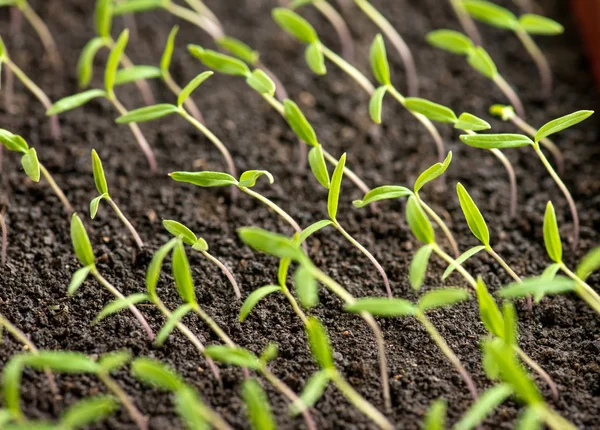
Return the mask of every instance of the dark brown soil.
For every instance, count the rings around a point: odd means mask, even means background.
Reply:
[[[41,106],[18,85],[16,115],[0,109],[0,126],[26,137],[84,219],[103,275],[126,294],[143,291],[148,254],[131,261],[136,246],[106,206],[92,222],[86,208],[95,194],[89,153],[94,147],[103,159],[111,193],[153,252],[169,238],[159,220],[166,218],[182,221],[207,240],[213,253],[231,267],[245,294],[276,279],[276,260],[252,252],[237,239],[236,228],[252,225],[290,234],[288,226],[257,202],[244,195],[232,204],[227,190],[194,188],[172,182],[165,173],[175,170],[226,169],[217,151],[181,119],[171,118],[141,126],[158,157],[159,174],[152,176],[127,127],[113,125],[115,111],[101,101],[61,116],[64,138],[52,142]],[[0,311],[31,337],[38,348],[75,350],[93,355],[124,348],[165,361],[176,368],[236,428],[248,428],[239,394],[242,371],[224,367],[222,388],[206,368],[206,362],[182,336],[173,334],[163,348],[155,349],[127,311],[91,326],[96,313],[112,298],[92,279],[72,298],[66,296],[67,285],[78,264],[70,244],[67,216],[46,183],[32,184],[22,172],[15,153],[5,157],[2,190],[8,226],[8,264],[0,272]],[[419,123],[392,102],[385,102],[384,126],[375,126],[367,116],[367,96],[331,64],[327,77],[315,77],[305,65],[302,46],[280,32],[269,17],[276,0],[208,1],[229,32],[257,48],[307,114],[325,147],[338,156],[347,151],[349,164],[369,185],[412,184],[418,173],[436,161],[433,144]],[[554,200],[564,238],[572,231],[565,201],[530,149],[507,151],[520,179],[518,219],[508,219],[506,175],[501,165],[488,153],[463,146],[449,127],[439,127],[455,157],[447,174],[447,189],[435,184],[423,191],[423,198],[446,217],[463,250],[475,243],[462,216],[453,187],[458,180],[466,186],[488,220],[495,248],[521,276],[537,275],[549,264],[542,241],[542,218],[546,201]],[[297,172],[297,152],[292,133],[278,115],[239,79],[215,75],[194,94],[209,127],[227,143],[240,169],[269,169],[277,179],[272,187],[263,181],[256,187],[306,226],[326,216],[326,193],[307,171]],[[560,387],[560,400],[552,403],[547,387],[539,380],[544,395],[556,409],[580,428],[600,428],[600,329],[598,317],[575,296],[547,298],[530,313],[520,308],[521,348],[544,367]],[[538,39],[553,66],[556,82],[552,101],[540,101],[536,70],[514,35],[480,26],[488,49],[501,71],[522,96],[533,126],[579,109],[595,109],[596,97],[575,24],[564,1],[540,0],[546,14],[566,24],[564,36]],[[200,303],[239,344],[258,352],[271,340],[280,344],[280,355],[273,365],[274,372],[298,393],[315,367],[308,350],[301,323],[282,297],[268,297],[242,325],[236,320],[240,305],[223,275],[205,260],[189,252]],[[450,423],[454,422],[472,403],[464,384],[421,327],[411,320],[381,320],[386,337],[393,407],[389,418],[401,429],[417,429],[429,404],[439,396],[448,400]],[[500,93],[467,66],[463,59],[429,47],[423,39],[427,31],[443,27],[459,29],[448,3],[440,0],[374,1],[406,39],[415,53],[424,97],[487,118],[488,105],[504,101]],[[44,61],[38,40],[28,25],[18,41],[8,35],[8,13],[1,11],[0,26],[13,58],[54,100],[77,91],[75,68],[79,51],[93,34],[92,0],[32,1],[58,41],[67,68],[61,76]],[[417,246],[405,223],[403,202],[382,203],[380,213],[354,209],[350,202],[362,195],[346,180],[341,201],[339,221],[379,259],[389,275],[395,296],[417,299],[407,280],[407,268]],[[600,147],[597,141],[598,119],[593,118],[556,138],[566,157],[566,181],[578,203],[582,221],[581,250],[565,257],[573,266],[588,248],[600,244]],[[330,331],[338,367],[362,395],[382,408],[376,352],[371,332],[358,317],[342,313],[340,301],[323,289],[316,313]],[[380,277],[364,257],[331,229],[309,240],[309,251],[316,263],[357,297],[385,295]],[[474,301],[448,310],[432,312],[431,318],[473,376],[481,391],[490,385],[480,366],[479,340],[485,335]],[[71,403],[103,389],[97,381],[83,376],[58,376],[61,398],[53,398],[43,376],[27,370],[23,381],[22,404],[28,418],[55,418]],[[116,376],[156,429],[181,428],[169,396],[139,383],[124,370]],[[128,52],[136,63],[157,64],[168,31],[176,20],[159,11],[138,16],[140,37],[131,41]],[[366,429],[374,426],[330,387],[312,412],[320,429]],[[172,74],[182,84],[205,68],[185,52],[187,42],[214,46],[202,31],[181,22]],[[350,6],[346,15],[357,42],[359,68],[368,72],[368,47],[376,30],[356,8]],[[466,265],[475,274],[481,274],[493,291],[510,280],[506,272],[483,256]],[[281,429],[303,428],[302,420],[288,417],[285,399],[269,388],[269,397]],[[512,428],[519,406],[508,401],[486,421],[484,428]],[[329,46],[339,49],[330,26],[313,11],[305,11]],[[159,285],[161,298],[173,309],[180,302],[168,273]],[[94,429],[134,429],[128,416],[122,411]],[[441,286],[442,262],[434,258],[426,281],[427,289]],[[130,108],[142,105],[135,85],[118,90],[119,97]],[[209,345],[218,342],[205,325],[193,318],[184,319]],[[22,347],[7,335],[0,349],[2,365]],[[394,82],[404,89],[404,73],[395,53],[389,48]],[[156,330],[164,322],[158,311],[147,307],[142,310]],[[173,101],[173,96],[158,83],[152,85],[158,101]],[[100,87],[105,52],[99,58],[94,84]],[[491,118],[494,130],[515,131],[511,127]],[[457,276],[448,285],[463,283]],[[600,276],[589,279],[597,287]]]

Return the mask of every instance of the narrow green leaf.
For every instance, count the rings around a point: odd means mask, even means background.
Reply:
[[[238,235],[243,242],[257,251],[261,252],[281,258],[290,258],[297,261],[303,257],[303,253],[295,244],[293,240],[285,236],[273,233],[259,228],[251,227],[246,227],[238,229]]]
[[[61,99],[56,102],[46,111],[46,115],[49,116],[55,115],[74,109],[83,105],[96,98],[106,97],[106,92],[102,90],[96,89],[92,89],[70,96]]]
[[[490,79],[495,79],[498,74],[497,69],[495,64],[485,49],[479,46],[478,46],[471,50],[467,57],[467,61],[473,68],[479,72],[484,76]]]
[[[388,86],[380,86],[375,90],[370,99],[369,104],[369,114],[373,122],[377,124],[381,124],[382,120],[382,107],[384,97],[388,89]]]
[[[113,10],[113,16],[119,16],[127,14],[132,14],[140,12],[144,12],[160,8],[162,8],[165,3],[165,0],[126,0],[128,1],[120,2],[116,3]]]
[[[318,146],[318,141],[314,130],[296,103],[289,99],[283,100],[284,110],[284,116],[289,125],[297,136],[306,143],[312,146]]]
[[[112,22],[112,0],[99,0],[96,2],[95,13],[95,30],[97,35],[102,38],[108,38],[110,37]]]
[[[258,357],[249,350],[239,347],[232,347],[220,345],[210,345],[205,350],[205,354],[216,361],[223,363],[255,370],[259,369],[261,365]]]
[[[501,404],[513,393],[513,389],[507,384],[500,384],[489,389],[481,395],[479,399],[475,402],[462,418],[455,426],[455,430],[471,430],[478,426],[487,416],[491,414],[493,410]]]
[[[240,187],[244,187],[249,188],[253,187],[261,176],[266,176],[270,184],[273,184],[274,180],[273,176],[269,172],[265,170],[249,170],[244,172],[240,175],[240,179],[238,185]]]
[[[455,129],[470,131],[480,131],[487,130],[491,128],[490,124],[484,120],[476,116],[465,112],[460,115],[458,119],[454,124]]]
[[[583,121],[592,115],[595,111],[587,110],[581,110],[576,112],[575,112],[553,120],[547,123],[537,130],[534,141],[538,142],[551,135],[573,126]]]
[[[67,351],[45,351],[41,350],[37,354],[27,355],[24,359],[25,365],[39,370],[48,368],[55,372],[62,373],[88,373],[93,374],[97,373],[100,369],[99,365],[90,358],[83,354],[77,352]]]
[[[544,270],[540,276],[542,278],[546,280],[553,280],[557,274],[561,267],[560,264],[554,263],[549,266]]]
[[[83,283],[87,278],[91,270],[91,267],[87,266],[79,269],[74,273],[68,288],[67,294],[71,297],[76,291]]]
[[[406,218],[413,234],[418,240],[427,244],[435,244],[435,237],[433,228],[429,219],[414,196],[409,196],[406,208]]]
[[[502,311],[504,322],[504,334],[502,337],[505,342],[509,345],[517,346],[518,326],[516,311],[513,303],[509,302],[505,302],[503,305]]]
[[[446,401],[442,399],[437,399],[439,400],[434,401],[429,408],[424,421],[423,430],[445,430],[446,415],[447,405]]]
[[[172,258],[172,271],[177,289],[183,301],[190,304],[194,304],[196,300],[193,281],[189,264],[182,242],[178,242],[173,249]]]
[[[318,319],[312,316],[307,316],[308,320],[306,324],[306,329],[310,348],[313,356],[321,368],[325,370],[331,369],[335,369],[333,358],[333,354],[327,331],[324,326],[320,323]]]
[[[310,408],[312,406],[320,399],[330,380],[327,370],[321,370],[316,372],[307,380],[303,389],[300,395],[301,404],[306,408]],[[294,416],[300,413],[301,409],[300,405],[294,403],[290,405],[290,413]]]
[[[273,360],[278,356],[279,350],[277,344],[273,342],[269,342],[267,346],[263,351],[260,356],[260,361],[264,363],[267,363]]]
[[[220,38],[215,41],[220,48],[226,51],[232,55],[253,66],[257,65],[259,58],[259,53],[251,48],[250,46],[243,42],[235,38],[226,36]]]
[[[169,175],[171,178],[177,182],[189,183],[201,187],[217,187],[233,185],[237,185],[238,181],[232,176],[226,173],[216,172],[205,171],[201,172],[174,172]]]
[[[176,309],[168,316],[167,320],[160,330],[157,334],[154,344],[159,347],[163,345],[166,341],[168,337],[172,332],[183,317],[193,310],[193,305],[189,304],[183,304]]]
[[[512,30],[516,30],[519,25],[519,22],[517,18],[512,12],[505,8],[490,2],[481,0],[463,0],[462,3],[467,11],[472,17],[489,25],[500,28]]]
[[[242,395],[246,407],[247,415],[253,429],[258,430],[274,430],[277,428],[266,394],[260,384],[255,379],[251,378],[244,381],[242,385]]]
[[[479,252],[487,248],[484,246],[476,246],[466,251],[462,254],[456,259],[456,263],[461,264],[465,262],[470,258],[475,255]],[[444,280],[452,273],[453,273],[457,266],[453,262],[446,269],[442,276],[442,280]]]
[[[490,239],[488,227],[481,213],[473,200],[463,185],[459,182],[457,185],[457,192],[461,208],[465,217],[469,227],[474,236],[486,246],[490,247]]]
[[[171,63],[175,45],[175,39],[179,30],[179,26],[175,25],[171,30],[168,36],[163,53],[161,57],[160,64],[160,69],[163,74],[168,73]]]
[[[80,88],[85,88],[90,84],[93,74],[93,63],[98,51],[106,45],[104,39],[96,37],[89,41],[83,48],[77,63],[77,69],[78,83]]]
[[[168,366],[157,360],[144,357],[136,358],[132,363],[131,368],[134,377],[143,382],[157,387],[166,391],[176,392],[184,387],[184,383],[179,375],[178,375]]]
[[[435,290],[426,293],[421,297],[418,303],[418,307],[421,311],[448,306],[469,300],[470,296],[467,290],[458,288],[443,288]]]
[[[520,134],[478,134],[474,135],[461,135],[460,138],[462,142],[469,146],[484,149],[502,149],[515,148],[533,145],[533,141],[527,136]]]
[[[95,218],[99,209],[99,205],[101,201],[101,200],[106,199],[108,198],[108,194],[103,194],[99,196],[98,196],[90,201],[90,215],[91,219]]]
[[[468,37],[461,33],[453,30],[440,29],[427,33],[426,38],[427,42],[433,46],[450,52],[455,54],[466,55],[474,48],[474,44]]]
[[[140,123],[158,119],[178,112],[177,106],[170,104],[156,104],[158,105],[147,106],[129,111],[129,112],[116,118],[115,122],[119,124]]]
[[[358,208],[364,207],[371,203],[382,200],[394,199],[399,198],[411,196],[414,193],[409,189],[402,186],[395,186],[389,185],[375,188],[370,191],[366,194],[362,200],[357,200],[353,201],[353,205]]]
[[[500,117],[503,121],[507,121],[516,116],[515,111],[513,107],[508,105],[494,104],[489,109],[490,114]]]
[[[131,67],[123,68],[118,70],[115,79],[115,86],[123,85],[134,82],[139,80],[154,79],[162,77],[162,71],[158,67],[146,65],[136,65]]]
[[[519,417],[515,429],[518,430],[543,430],[543,413],[535,406],[531,406],[526,408],[525,408]]]
[[[133,355],[128,351],[117,351],[115,352],[111,352],[104,354],[99,358],[98,363],[103,372],[110,373],[122,367],[130,361]]]
[[[334,223],[330,220],[322,220],[314,223],[308,227],[303,230],[298,239],[300,244],[304,242],[310,236],[316,232]]]
[[[148,292],[151,297],[156,297],[156,288],[158,281],[162,265],[164,259],[176,244],[178,239],[172,239],[156,251],[148,267],[146,275],[146,285]]]
[[[180,108],[189,97],[195,89],[199,86],[211,76],[215,73],[211,71],[206,71],[199,74],[186,85],[179,94],[177,98],[177,104]]]
[[[547,252],[551,260],[557,263],[561,263],[563,254],[560,234],[553,205],[550,201],[547,204],[544,217],[543,230],[544,241]]]
[[[192,245],[192,248],[197,251],[204,251],[204,252],[208,251],[209,248],[207,242],[203,238],[199,237],[196,242]]]
[[[354,313],[366,312],[379,317],[394,317],[413,316],[417,314],[418,308],[409,301],[404,299],[388,298],[363,298],[355,300],[355,302],[344,306],[344,311]]]
[[[123,298],[119,298],[107,304],[97,316],[95,322],[97,323],[108,316],[117,313],[131,305],[134,305],[145,301],[149,301],[149,295],[142,293],[136,293]]]
[[[285,8],[276,8],[272,10],[272,17],[281,28],[300,41],[308,44],[312,43],[319,42],[318,36],[312,25],[306,20],[292,10]]]
[[[272,79],[263,71],[260,69],[255,69],[246,79],[246,83],[252,88],[260,94],[265,94],[273,97],[276,90],[276,86]]]
[[[83,428],[96,422],[101,421],[109,416],[119,408],[119,404],[112,396],[98,396],[81,400],[68,408],[61,417],[60,422],[61,426],[67,429]]]
[[[427,269],[430,256],[434,248],[430,245],[425,245],[416,252],[412,261],[409,268],[409,280],[411,285],[413,289],[418,290],[420,289],[424,281]]]
[[[23,355],[16,355],[9,359],[3,368],[2,377],[3,403],[6,408],[10,410],[13,417],[22,417],[23,415],[20,406],[20,390],[23,368]]]
[[[390,74],[385,45],[383,38],[381,34],[377,34],[371,45],[370,52],[370,61],[373,74],[378,82],[382,85],[391,85]]]
[[[189,430],[209,430],[213,427],[209,424],[211,420],[208,408],[200,398],[196,390],[188,386],[184,386],[175,393],[176,397],[175,401],[177,413],[185,424]]]
[[[315,74],[320,75],[324,75],[328,72],[325,63],[325,59],[321,49],[321,46],[319,42],[311,43],[306,47],[305,54],[305,59],[309,67]]]
[[[328,190],[330,186],[330,181],[329,174],[326,163],[323,153],[321,144],[318,144],[309,151],[308,158],[309,164],[311,168],[313,174],[320,184]]]
[[[332,175],[331,180],[328,196],[328,204],[327,206],[329,215],[332,220],[336,219],[339,201],[340,192],[343,175],[346,159],[346,154],[344,153],[341,157]]]
[[[488,291],[486,286],[480,276],[477,280],[476,290],[480,313],[480,317],[486,329],[492,334],[501,338],[504,334],[504,322],[503,317],[494,299]]]
[[[108,94],[112,93],[115,85],[117,70],[121,60],[122,55],[128,42],[129,34],[129,30],[125,29],[119,36],[112,49],[108,58],[105,70],[104,83],[105,89]]]
[[[404,106],[411,111],[421,114],[433,121],[445,123],[455,123],[457,120],[455,113],[449,108],[443,105],[421,98],[411,97],[406,97]]]
[[[501,289],[498,293],[499,296],[503,298],[508,298],[523,297],[529,295],[534,295],[538,303],[544,295],[549,295],[562,294],[573,291],[575,290],[576,286],[573,280],[562,276],[557,276],[551,280],[540,277],[536,277],[525,279],[520,283],[513,283]]]
[[[76,255],[83,266],[94,266],[95,260],[91,244],[83,223],[75,212],[72,216],[70,229],[70,233],[73,246]]]
[[[4,129],[0,129],[0,141],[8,150],[17,152],[26,153],[29,147],[25,140],[21,136],[13,134],[9,131]]]
[[[211,50],[205,49],[197,45],[188,45],[188,50],[193,56],[201,61],[205,65],[210,68],[215,70],[220,73],[228,75],[247,77],[251,72],[247,65],[242,61],[230,56]]]
[[[296,291],[299,301],[304,308],[310,309],[316,306],[319,302],[318,291],[318,285],[317,281],[310,271],[303,266],[300,266],[296,271],[294,275],[294,282],[296,287]]]
[[[174,236],[180,238],[186,244],[192,246],[195,244],[198,239],[194,233],[188,228],[184,225],[174,220],[163,220],[162,224],[165,229]]]
[[[450,151],[447,155],[443,163],[437,163],[427,169],[422,173],[419,176],[415,182],[414,187],[414,192],[417,193],[421,190],[424,185],[434,180],[440,176],[446,171],[450,164],[452,159],[452,152]]]
[[[585,281],[592,273],[600,269],[600,246],[593,249],[586,254],[583,258],[579,264],[576,269],[576,273],[578,277]]]
[[[281,286],[270,285],[261,287],[252,292],[246,299],[243,304],[240,310],[239,317],[239,321],[242,322],[248,317],[250,313],[259,302],[265,297],[270,294],[281,290]]]
[[[25,172],[30,179],[34,182],[39,182],[41,173],[40,166],[35,148],[29,148],[26,153],[22,156],[21,160],[21,164]]]
[[[534,14],[524,14],[519,17],[519,23],[522,29],[526,31],[527,33],[537,35],[546,35],[548,36],[562,34],[564,31],[564,27],[559,23],[549,18]]]
[[[101,160],[98,155],[94,148],[92,150],[92,159],[93,175],[95,184],[97,191],[101,194],[108,194],[108,188],[103,168]]]

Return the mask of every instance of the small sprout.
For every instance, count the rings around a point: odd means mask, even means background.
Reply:
[[[460,430],[470,430],[478,427],[479,424],[497,407],[501,404],[513,394],[513,389],[507,384],[501,384],[493,387],[484,392],[481,396],[469,409],[457,424],[456,423],[455,429]]]
[[[256,379],[248,379],[243,382],[242,389],[242,394],[246,408],[246,412],[253,429],[258,430],[274,430],[277,428],[266,394],[261,386]]]
[[[217,45],[229,53],[237,57],[250,65],[255,66],[258,64],[260,55],[259,53],[243,42],[235,38],[228,36],[224,36],[216,41]]]
[[[423,426],[423,430],[444,430],[446,427],[446,417],[447,405],[446,401],[442,399],[438,399],[431,404],[426,414]]]
[[[594,272],[600,270],[600,247],[596,247],[587,253],[582,259],[577,267],[576,271],[576,275],[584,281]]]

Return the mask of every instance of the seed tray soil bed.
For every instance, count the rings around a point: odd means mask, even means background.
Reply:
[[[41,106],[18,86],[15,115],[0,109],[0,126],[22,135],[30,142],[85,221],[103,275],[126,294],[144,291],[144,274],[152,252],[169,239],[160,219],[180,220],[208,241],[211,251],[231,268],[245,295],[276,280],[276,260],[252,251],[237,239],[236,228],[252,225],[289,234],[290,228],[263,206],[242,194],[233,203],[226,189],[204,189],[175,183],[166,176],[172,170],[226,170],[217,151],[182,119],[170,118],[141,125],[158,158],[159,174],[152,175],[126,126],[114,125],[115,112],[102,100],[61,116],[63,137],[53,142]],[[28,335],[39,348],[75,350],[91,355],[125,348],[169,363],[200,391],[204,398],[236,428],[248,428],[239,392],[243,371],[222,365],[223,385],[217,383],[203,360],[182,336],[174,332],[163,348],[153,348],[131,314],[123,312],[92,326],[93,318],[111,298],[94,280],[88,280],[71,299],[65,293],[77,264],[69,237],[69,219],[47,185],[31,183],[19,168],[16,155],[5,156],[1,190],[8,228],[8,263],[0,272],[0,311]],[[301,46],[279,30],[269,17],[276,0],[208,1],[229,32],[257,48],[313,123],[317,133],[335,155],[348,152],[348,164],[370,185],[411,184],[422,170],[437,161],[432,141],[417,122],[403,110],[386,103],[382,127],[369,122],[366,98],[356,85],[332,66],[325,77],[314,76],[305,66]],[[424,191],[429,204],[443,213],[463,250],[475,244],[460,210],[453,185],[459,180],[466,186],[491,226],[492,244],[521,276],[538,275],[549,263],[542,240],[542,220],[546,201],[553,200],[565,238],[572,229],[566,204],[540,162],[525,149],[505,151],[515,166],[519,181],[518,217],[508,218],[508,189],[504,168],[488,153],[462,145],[448,127],[439,127],[455,157],[443,181]],[[326,190],[317,187],[309,170],[297,171],[297,146],[288,127],[259,96],[238,79],[215,75],[194,94],[208,125],[228,145],[240,170],[267,169],[276,177],[273,187],[261,182],[257,187],[305,226],[326,216]],[[551,405],[580,428],[600,427],[600,329],[598,316],[574,295],[546,298],[529,313],[518,303],[522,348],[546,370],[558,385],[561,397]],[[539,1],[546,14],[566,25],[564,36],[539,39],[556,75],[553,99],[540,101],[536,71],[515,36],[480,25],[487,47],[502,73],[524,99],[530,123],[537,125],[579,109],[594,109],[596,97],[576,29],[565,1]],[[260,352],[270,340],[279,344],[280,355],[271,368],[298,393],[315,369],[301,323],[282,296],[267,297],[242,325],[237,320],[240,304],[223,274],[200,256],[189,252],[199,302],[239,345]],[[450,422],[455,422],[472,402],[465,385],[422,328],[412,319],[381,320],[386,342],[393,407],[388,416],[400,429],[417,429],[429,404],[439,396],[448,400]],[[502,95],[459,58],[427,46],[423,36],[434,28],[459,28],[448,3],[437,0],[374,1],[413,48],[421,78],[421,96],[487,118],[488,105],[503,101]],[[93,2],[85,0],[32,1],[57,40],[67,65],[62,76],[48,67],[35,34],[26,26],[17,39],[2,31],[14,60],[55,100],[77,91],[75,71],[79,51],[92,36]],[[363,197],[348,181],[344,181],[339,220],[356,238],[375,254],[390,276],[394,296],[417,299],[408,282],[408,267],[417,246],[404,219],[404,202],[384,202],[377,213],[352,208],[351,200]],[[565,257],[573,266],[589,248],[600,243],[600,146],[597,142],[598,119],[594,118],[556,138],[566,157],[566,180],[579,206],[582,224],[580,250]],[[342,312],[340,301],[322,288],[316,314],[330,331],[337,365],[361,394],[382,409],[376,349],[371,332],[359,317]],[[381,279],[368,260],[333,230],[324,230],[308,241],[308,250],[316,263],[357,297],[385,295]],[[490,386],[480,364],[479,341],[484,334],[475,300],[431,315],[432,320],[474,378],[480,390]],[[55,418],[71,403],[102,390],[94,377],[57,375],[60,398],[51,393],[42,372],[25,371],[21,401],[28,418]],[[88,220],[88,203],[95,196],[90,154],[94,147],[102,157],[112,195],[147,243],[147,251],[139,252],[118,219],[102,207],[96,220]],[[115,376],[156,429],[181,428],[169,396],[138,382],[124,369]],[[158,11],[137,16],[139,36],[131,41],[127,51],[137,64],[156,64],[174,19]],[[319,429],[366,429],[374,426],[330,387],[313,412]],[[213,47],[201,31],[182,23],[172,70],[177,80],[184,83],[205,68],[184,50],[188,42]],[[358,10],[350,7],[346,15],[356,37],[360,69],[368,71],[368,47],[376,30]],[[471,260],[466,267],[483,278],[493,292],[511,279],[491,258],[483,257]],[[268,387],[268,395],[281,429],[304,428],[301,418],[289,418],[285,399]],[[519,406],[508,401],[484,422],[483,428],[513,428]],[[158,292],[170,309],[180,304],[169,270],[163,272]],[[93,429],[135,429],[123,411]],[[135,85],[118,89],[119,97],[128,108],[143,106]],[[439,287],[444,265],[434,257],[426,279],[426,289]],[[326,21],[307,11],[325,41],[336,48],[338,42]],[[187,316],[185,321],[210,345],[219,342],[202,322]],[[0,348],[1,366],[22,347],[7,334]],[[403,68],[390,48],[394,82],[404,88]],[[141,307],[156,330],[164,321],[156,309]],[[172,101],[173,96],[157,83],[152,86],[158,101]],[[509,125],[490,119],[494,130],[515,132]],[[95,72],[94,83],[101,85],[103,55]],[[9,28],[8,12],[1,11],[0,28]],[[445,285],[463,285],[463,280],[453,275]],[[546,399],[550,399],[548,387],[537,379]],[[595,274],[589,284],[599,286],[600,277]]]

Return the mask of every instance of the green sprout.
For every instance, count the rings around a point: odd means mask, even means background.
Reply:
[[[482,0],[463,0],[462,2],[468,13],[474,18],[489,25],[514,32],[536,64],[540,77],[542,85],[542,94],[546,97],[550,97],[552,90],[552,72],[548,61],[543,53],[530,35],[544,35],[549,36],[561,34],[564,32],[563,26],[554,20],[538,15],[529,13],[517,17],[509,10],[494,3]]]
[[[97,98],[104,98],[122,115],[129,113],[124,105],[118,99],[114,91],[118,66],[128,41],[129,33],[126,28],[120,35],[110,52],[105,69],[104,82],[104,90],[98,89],[92,89],[70,96],[61,99],[54,103],[46,112],[47,115],[56,115],[79,107]],[[154,153],[146,140],[139,127],[135,122],[128,125],[138,144],[144,153],[150,168],[151,172],[155,172],[157,167]]]
[[[423,425],[423,430],[444,430],[446,427],[446,417],[447,405],[446,401],[442,399],[438,399],[431,404],[426,414]]]
[[[73,246],[76,255],[78,259],[83,266],[74,273],[68,289],[68,295],[72,296],[89,276],[90,274],[117,299],[109,304],[100,312],[96,318],[96,322],[98,322],[107,316],[117,312],[124,308],[128,308],[136,318],[147,334],[150,340],[154,339],[154,334],[144,317],[134,305],[148,299],[147,295],[139,293],[126,297],[100,274],[96,266],[93,250],[83,223],[76,213],[74,213],[71,220],[70,233]]]
[[[62,69],[63,63],[59,50],[53,37],[47,26],[44,22],[30,5],[27,0],[2,0],[0,3],[0,7],[5,6],[12,6],[22,13],[25,18],[34,29],[38,36],[45,50],[52,65],[57,69]]]
[[[306,20],[291,10],[284,8],[275,8],[272,12],[273,18],[280,27],[299,41],[307,45],[305,56],[307,63],[313,72],[319,75],[324,75],[327,71],[325,63],[325,58],[332,62],[359,84],[371,98],[369,109],[372,119],[377,123],[381,122],[381,106],[385,93],[389,92],[401,105],[405,106],[405,98],[391,83],[388,63],[383,39],[381,35],[376,36],[372,45],[370,55],[373,73],[381,86],[376,89],[367,77],[356,68],[323,44],[313,26]],[[440,162],[443,158],[445,153],[443,141],[434,125],[425,117],[409,110],[425,127],[435,142]]]
[[[254,430],[276,430],[277,427],[265,392],[259,382],[255,379],[248,379],[243,382],[242,389],[242,394],[244,401],[249,422]]]
[[[473,40],[476,45],[481,46],[482,44],[482,39],[479,31],[475,23],[467,11],[464,4],[464,0],[449,0],[454,12],[458,19],[461,26],[466,34]]]
[[[416,305],[405,299],[390,299],[369,297],[359,299],[354,303],[344,307],[344,311],[355,313],[368,312],[375,316],[387,318],[392,317],[413,317],[423,326],[440,350],[459,373],[466,385],[472,397],[477,401],[478,395],[477,388],[470,375],[443,337],[427,317],[426,312],[431,309],[442,308],[466,301],[470,296],[466,290],[457,288],[443,288],[423,294]]]
[[[579,238],[579,217],[575,203],[568,189],[543,153],[540,148],[540,141],[545,138],[575,125],[591,116],[595,112],[588,110],[581,110],[548,122],[541,127],[534,136],[533,140],[527,136],[519,134],[495,134],[461,135],[460,138],[466,145],[484,149],[504,149],[528,146],[532,147],[544,165],[546,169],[563,194],[568,203],[573,221],[573,226],[572,245],[573,249],[577,249]]]
[[[109,194],[108,187],[103,168],[102,163],[96,151],[93,148],[92,153],[92,159],[93,173],[95,185],[99,195],[90,202],[90,215],[93,220],[97,213],[101,201],[106,200],[133,237],[139,249],[144,248],[144,243],[133,226],[125,216]]]
[[[224,143],[204,125],[193,116],[185,109],[184,104],[193,92],[198,87],[214,73],[210,71],[199,74],[191,81],[179,92],[177,100],[177,105],[169,104],[162,104],[154,105],[133,110],[121,115],[115,121],[120,124],[134,124],[149,121],[167,116],[173,114],[178,114],[191,124],[210,140],[213,145],[217,148],[225,160],[228,168],[229,173],[233,176],[237,176],[234,162],[232,157]]]
[[[490,56],[484,48],[473,43],[473,41],[463,34],[452,30],[440,29],[431,32],[427,34],[426,38],[429,44],[436,47],[455,54],[465,56],[470,66],[485,77],[493,81],[494,83],[507,98],[512,106],[514,106],[519,116],[524,117],[524,108],[520,99],[516,93],[498,71],[495,64]]]
[[[25,140],[20,136],[16,135],[5,129],[0,129],[0,141],[7,150],[22,153],[21,164],[28,177],[34,182],[39,182],[42,174],[63,205],[65,209],[68,213],[72,213],[73,209],[70,203],[45,166],[39,162],[35,148],[29,146]]]
[[[510,285],[501,290],[499,294],[505,298],[519,297],[525,294],[533,294],[536,301],[540,301],[545,295],[562,294],[570,292],[574,292],[599,314],[600,312],[600,297],[586,281],[587,277],[594,272],[600,269],[600,247],[595,248],[588,252],[582,259],[574,272],[570,270],[563,260],[563,252],[558,224],[552,203],[548,202],[544,216],[543,233],[546,250],[553,263],[544,272],[540,277],[527,279],[520,285],[516,284]],[[556,276],[559,271],[563,272],[568,278]]]
[[[490,124],[474,115],[465,112],[458,116],[449,108],[443,105],[419,98],[406,98],[406,106],[412,110],[421,114],[433,121],[445,123],[453,124],[455,129],[462,130],[471,135],[475,135],[477,131],[487,130],[491,128]],[[510,206],[509,213],[512,218],[516,217],[517,205],[517,181],[515,171],[509,159],[499,149],[491,148],[491,153],[500,161],[507,172],[509,180],[510,192]]]
[[[219,260],[208,252],[208,243],[201,237],[196,236],[188,227],[174,220],[163,220],[163,225],[167,231],[176,237],[178,237],[186,244],[190,246],[195,250],[198,251],[218,267],[225,275],[233,287],[236,296],[239,300],[241,297],[241,291],[231,271]]]
[[[456,240],[450,230],[440,216],[428,205],[420,198],[419,193],[423,186],[441,176],[448,168],[452,159],[452,152],[449,152],[443,163],[437,163],[430,167],[420,174],[413,186],[413,190],[403,186],[387,185],[375,188],[366,194],[362,200],[354,200],[353,205],[358,208],[362,208],[377,201],[414,196],[419,205],[431,216],[441,229],[446,237],[455,256],[458,257],[460,254]]]
[[[66,411],[61,417],[59,425],[53,428],[72,430],[85,427],[108,416],[118,409],[120,403],[141,430],[148,430],[148,420],[137,408],[129,396],[110,375],[126,364],[131,359],[131,354],[125,351],[108,353],[100,356],[97,361],[81,353],[68,351],[51,351],[47,350],[31,354],[20,354],[12,357],[5,367],[3,377],[3,387],[5,407],[9,410],[12,417],[17,423],[24,425],[23,429],[34,428],[34,423],[25,419],[20,406],[20,390],[21,376],[25,367],[30,367],[34,369],[49,369],[54,372],[68,374],[81,374],[94,375],[112,395],[94,397],[81,401]]]
[[[49,98],[42,89],[38,86],[26,75],[24,71],[15,64],[10,58],[4,42],[0,36],[0,71],[3,64],[7,65],[8,73],[14,74],[23,84],[38,100],[44,107],[45,109],[49,109],[53,105]],[[49,118],[50,122],[50,128],[51,134],[54,139],[58,139],[61,135],[60,124],[57,116],[54,115]],[[9,112],[12,108],[12,89],[9,84],[7,92],[7,103]]]

